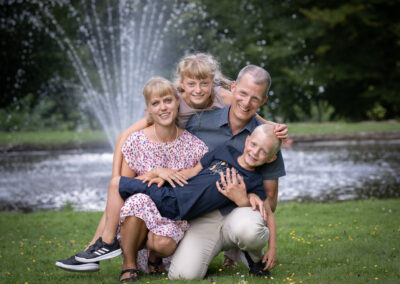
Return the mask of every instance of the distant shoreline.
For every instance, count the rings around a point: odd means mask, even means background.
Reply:
[[[359,132],[331,133],[296,134],[289,134],[289,138],[288,145],[318,142],[341,141],[355,141],[353,142],[369,140],[393,140],[400,139],[400,131],[364,131]],[[78,149],[87,150],[107,150],[111,152],[112,150],[111,146],[105,141],[100,141],[96,142],[90,141],[92,142],[78,142],[56,143],[4,143],[0,144],[0,152],[9,152],[32,151],[49,151],[72,150]]]

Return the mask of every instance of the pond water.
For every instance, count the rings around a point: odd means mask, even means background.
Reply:
[[[279,201],[295,200],[300,201],[322,201],[354,199],[400,197],[400,140],[351,142],[332,142],[301,144],[282,150],[285,162],[287,175],[279,180]],[[0,158],[0,210],[23,211],[29,211],[43,209],[55,209],[70,204],[77,210],[104,210],[107,194],[107,187],[110,176],[112,164],[112,153],[105,151],[90,152],[79,150],[73,151],[45,151],[1,153]]]

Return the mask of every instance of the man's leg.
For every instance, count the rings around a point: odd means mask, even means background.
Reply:
[[[212,260],[222,249],[221,226],[224,218],[217,209],[214,211],[204,215],[195,219],[190,222],[191,227],[185,234],[173,256],[169,270],[169,279],[187,279],[187,280],[203,278],[207,271],[209,265]]]
[[[254,211],[249,207],[240,207],[242,208],[237,208],[227,215],[223,224],[222,229],[223,243],[224,249],[237,248],[248,252],[254,262],[259,262],[262,258],[263,254],[262,250],[267,244],[269,237],[269,231],[265,224],[263,219],[258,211]]]

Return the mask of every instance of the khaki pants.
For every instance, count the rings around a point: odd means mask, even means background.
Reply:
[[[226,250],[236,248],[247,251],[255,262],[261,261],[262,255],[262,251],[269,239],[269,231],[258,211],[254,211],[249,207],[243,207],[235,209],[226,216],[221,216],[219,209],[195,219],[190,222],[191,228],[186,232],[184,237],[180,243],[172,258],[171,264],[168,275],[169,279],[185,279],[190,280],[204,277],[207,271],[209,265],[215,256],[222,250]]]

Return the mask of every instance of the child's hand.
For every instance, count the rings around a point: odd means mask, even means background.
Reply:
[[[216,181],[216,186],[219,192],[234,202],[239,206],[248,206],[248,201],[246,187],[242,177],[238,174],[237,174],[235,169],[230,170],[230,168],[226,168],[226,179],[222,171],[220,172],[221,182]]]

